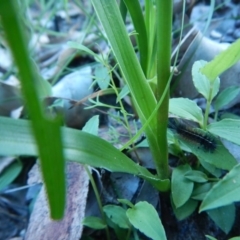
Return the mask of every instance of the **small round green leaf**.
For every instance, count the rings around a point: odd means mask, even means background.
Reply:
[[[104,229],[106,228],[106,224],[104,222],[101,218],[95,217],[89,216],[91,217],[87,217],[83,220],[82,224],[83,222],[83,225],[93,229]]]
[[[102,61],[101,57],[98,56],[98,54],[94,53],[91,49],[77,42],[70,41],[66,43],[68,44],[67,45],[71,48],[75,48],[81,51],[85,52],[91,56],[92,56],[96,59],[95,60],[101,63],[103,63],[103,59]]]
[[[212,209],[230,204],[237,201],[240,201],[240,173],[239,175],[240,169],[240,164],[238,164],[222,179],[210,190],[204,199],[200,207],[200,212]]]
[[[110,81],[109,73],[107,68],[106,67],[102,65],[98,65],[95,70],[95,74],[97,82],[101,90],[104,90],[108,88]]]
[[[194,170],[190,171],[185,174],[185,176],[188,180],[192,180],[191,181],[200,183],[207,182],[208,180],[207,176],[203,172]]]
[[[119,206],[115,205],[107,205],[103,207],[103,210],[109,219],[111,219],[112,222],[116,224],[121,228],[123,228],[128,229],[130,226],[130,224],[126,215],[126,210]]]
[[[216,111],[220,110],[222,108],[232,101],[233,99],[237,97],[237,96],[240,92],[240,87],[238,86],[231,86],[225,89],[219,94],[214,102],[214,107]]]
[[[203,123],[203,114],[201,109],[194,101],[190,100],[187,98],[171,98],[169,104],[169,112],[184,119],[191,120],[200,124],[201,126]]]
[[[217,240],[217,239],[211,236],[207,235],[205,235],[207,238],[207,240]]]
[[[212,187],[213,187],[214,183],[206,182],[208,183],[201,184],[201,185],[196,187],[196,189],[195,187],[191,196],[192,199],[202,201],[205,197],[208,192],[209,192]]]
[[[201,68],[207,64],[207,62],[202,60],[195,62],[192,69],[192,73],[193,81],[194,85],[198,92],[204,96],[207,99],[211,101],[215,97],[219,90],[220,83],[220,79],[216,77],[214,81],[210,81],[200,70]]]
[[[98,135],[99,121],[99,115],[96,115],[94,116],[88,120],[84,127],[83,127],[82,131],[87,132],[96,136]]]
[[[235,237],[228,239],[231,240],[240,240],[240,236],[239,237]]]
[[[150,238],[154,240],[167,240],[164,229],[158,214],[152,205],[144,201],[145,202],[139,202],[132,208],[127,210],[127,216],[132,225],[143,233]]]
[[[185,204],[178,208],[177,209],[173,203],[172,204],[173,210],[176,217],[179,221],[180,221],[190,216],[194,211],[197,207],[198,205],[198,201],[191,199],[189,199]]]
[[[208,131],[218,136],[234,143],[240,145],[240,120],[238,119],[224,119],[220,121],[213,123],[208,126]]]
[[[172,179],[172,184],[171,191],[173,202],[176,208],[178,208],[185,204],[189,199],[192,193],[193,187],[194,186],[193,182],[188,180],[184,175],[189,171],[191,171],[191,167],[190,166],[186,164],[187,165],[181,165],[177,167],[173,170]]]
[[[230,204],[230,205],[225,206],[214,209],[207,211],[207,212],[210,217],[216,224],[218,226],[227,234],[231,229],[234,223],[235,219],[235,206],[234,204]]]

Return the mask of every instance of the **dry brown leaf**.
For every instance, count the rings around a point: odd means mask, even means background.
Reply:
[[[55,239],[62,240],[75,240],[80,239],[82,232],[83,227],[82,223],[81,223],[85,215],[85,210],[88,191],[89,178],[85,170],[83,165],[72,162],[67,163],[67,180],[68,184],[67,197],[67,206],[65,210],[65,217],[60,221],[55,221],[51,220],[49,216],[49,212],[48,203],[46,197],[45,190],[43,187],[34,206],[34,209],[31,216],[28,228],[26,233],[25,240],[51,240]]]

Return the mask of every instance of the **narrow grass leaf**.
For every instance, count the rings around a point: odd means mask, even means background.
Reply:
[[[58,120],[52,121],[42,119],[42,120],[36,123],[35,128],[37,128],[35,135],[37,135],[37,142],[41,168],[44,182],[46,184],[46,188],[48,196],[51,217],[54,219],[60,219],[64,216],[65,200],[65,193],[66,189],[65,184],[65,160],[63,156],[63,148],[61,140],[62,138],[62,134],[60,130],[60,123]]]
[[[155,108],[157,103],[154,94],[151,89],[147,82],[131,43],[123,21],[116,1],[92,0],[93,5],[99,19],[105,31],[107,36],[113,52],[115,56],[125,82],[128,86],[136,110],[143,125],[151,115]],[[157,161],[159,157],[159,147],[156,138],[156,118],[153,118],[149,123],[146,128],[146,133],[154,160],[156,164],[157,168],[159,168],[159,165]]]
[[[60,219],[64,216],[65,198],[65,177],[64,172],[65,164],[62,149],[60,126],[60,120],[57,119],[52,121],[45,118],[40,101],[39,93],[46,95],[45,89],[49,90],[45,83],[39,85],[39,81],[44,81],[35,70],[29,56],[29,52],[27,48],[27,40],[25,37],[25,30],[23,27],[22,19],[19,2],[12,0],[8,1],[0,1],[0,9],[1,21],[10,47],[14,58],[19,70],[19,74],[21,82],[21,87],[28,113],[32,120],[31,124],[34,136],[36,140],[38,148],[38,154],[40,158],[42,173],[48,196],[51,213],[51,217],[54,219]],[[40,92],[37,88],[37,86],[44,86]],[[10,139],[11,137],[12,129],[8,134]]]
[[[67,44],[69,47],[78,49],[79,50],[87,53],[95,58],[98,62],[102,63],[103,61],[104,60],[100,58],[98,54],[94,53],[92,50],[85,46],[77,42],[75,42],[69,41]]]
[[[129,12],[131,16],[133,23],[135,29],[137,33],[136,37],[138,45],[140,56],[140,60],[141,66],[146,77],[147,70],[148,50],[148,44],[147,33],[144,19],[140,3],[138,0],[126,0],[124,1]]]
[[[168,179],[164,180],[159,179],[158,177],[150,173],[147,169],[136,164],[125,155],[109,143],[91,134],[77,130],[62,127],[61,132],[63,143],[63,148],[66,159],[96,167],[104,168],[110,171],[117,172],[123,172],[136,175],[146,180],[159,190],[162,191],[168,191],[170,182]],[[35,140],[32,134],[29,121],[12,119],[3,117],[0,117],[0,131],[1,135],[0,142],[0,155],[32,155],[36,156],[38,154]]]

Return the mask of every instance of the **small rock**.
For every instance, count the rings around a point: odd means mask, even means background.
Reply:
[[[239,28],[235,30],[233,34],[234,38],[238,39],[239,37],[240,39],[240,28]]]
[[[227,42],[225,43],[231,43],[235,41],[235,37],[229,36],[225,35],[227,36],[224,36],[221,40],[222,44],[223,43]]]
[[[226,33],[227,36],[232,36],[234,32],[234,29],[231,28],[227,30]]]
[[[211,38],[214,39],[220,39],[222,36],[223,35],[219,32],[215,30],[212,30],[210,34]]]
[[[92,112],[91,109],[85,109],[86,105],[91,105],[87,100],[84,104],[80,104],[76,106],[72,107],[71,100],[79,101],[79,100],[83,99],[89,95],[93,92],[92,86],[92,75],[90,67],[84,67],[79,70],[69,74],[62,78],[52,89],[54,97],[58,98],[63,99],[63,107],[56,107],[56,111],[63,113],[66,125],[69,127],[81,129],[85,124],[92,116]]]
[[[240,28],[240,19],[238,19],[237,21],[236,19],[235,26],[236,28]]]

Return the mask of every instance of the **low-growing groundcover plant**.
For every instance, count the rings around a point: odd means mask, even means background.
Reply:
[[[145,168],[135,163],[121,152],[105,141],[89,133],[60,127],[61,119],[48,118],[43,112],[40,98],[51,94],[46,91],[47,86],[33,69],[28,53],[19,15],[17,14],[15,2],[0,0],[0,10],[1,20],[12,52],[19,70],[19,76],[21,80],[23,96],[31,121],[6,118],[0,117],[0,155],[40,155],[44,182],[46,186],[52,218],[59,219],[64,215],[65,193],[64,158],[95,167],[105,168],[110,171],[127,173],[135,175],[146,180],[161,192],[169,192],[174,213],[179,220],[186,218],[198,208],[199,212],[205,211],[226,234],[230,231],[235,219],[235,207],[234,202],[240,201],[240,166],[219,139],[224,138],[240,146],[240,120],[227,118],[219,120],[218,111],[231,101],[239,92],[239,87],[233,86],[225,90],[218,95],[220,82],[219,75],[240,59],[240,40],[235,43],[210,63],[199,61],[194,64],[192,71],[194,85],[198,91],[206,100],[206,108],[204,114],[194,101],[184,98],[169,98],[169,88],[171,76],[170,68],[172,1],[159,0],[153,1],[145,1],[145,14],[143,15],[139,2],[135,0],[129,0],[121,1],[121,13],[116,1],[92,0],[95,11],[105,31],[123,80],[127,87],[121,91],[129,92],[135,109],[142,123],[142,127],[138,134],[123,147],[129,146],[144,130],[152,154],[157,174],[153,174]],[[85,225],[100,229],[104,228],[109,224],[115,231],[119,239],[129,239],[132,227],[139,230],[152,239],[166,239],[166,235],[160,218],[153,206],[146,202],[140,202],[134,205],[128,201],[121,198],[120,202],[128,206],[127,210],[119,206],[106,205],[102,208],[106,218],[85,219]],[[130,41],[123,22],[125,11],[129,11],[135,29],[139,55],[139,61]],[[172,169],[169,165],[169,152],[179,158],[178,165]],[[216,115],[213,122],[209,125],[210,105],[215,107]],[[70,43],[68,44],[83,50],[81,45]],[[190,160],[191,155],[195,155],[195,162]],[[169,112],[172,118],[169,124]],[[119,96],[125,96],[120,91]]]

